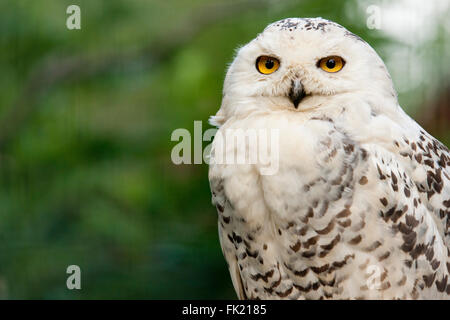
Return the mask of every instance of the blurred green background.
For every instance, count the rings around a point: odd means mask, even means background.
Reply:
[[[286,1],[233,1],[55,0],[2,0],[0,7],[0,299],[85,299],[101,298],[124,299],[159,299],[236,298],[218,240],[215,208],[211,204],[206,165],[174,165],[170,159],[171,149],[178,143],[170,140],[172,130],[183,127],[193,132],[194,120],[203,121],[203,130],[210,128],[206,121],[220,106],[222,85],[227,65],[232,60],[235,48],[251,40],[269,23],[287,17],[322,17],[336,21],[362,37],[379,52],[392,74],[402,107],[429,131],[448,145],[450,141],[450,44],[449,1],[326,1],[322,0]],[[68,290],[66,268],[73,264],[80,265],[82,290]],[[81,30],[68,30],[66,9],[71,3],[81,7]],[[381,10],[381,29],[370,29],[366,22],[373,11],[370,4]]]

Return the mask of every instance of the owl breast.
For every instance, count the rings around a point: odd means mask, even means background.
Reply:
[[[410,258],[407,252],[401,249],[407,240],[399,228],[416,228],[415,237],[427,237],[427,228],[425,224],[421,227],[411,210],[414,206],[413,197],[399,197],[385,192],[384,182],[380,184],[380,172],[388,172],[390,184],[402,189],[409,187],[414,182],[400,178],[407,175],[388,151],[373,150],[370,145],[354,142],[340,125],[324,116],[295,119],[283,116],[263,120],[257,117],[252,121],[246,120],[245,127],[259,129],[279,129],[278,159],[277,172],[268,175],[262,174],[262,164],[212,164],[210,168],[210,178],[213,200],[219,214],[219,232],[223,252],[228,263],[235,288],[241,298],[264,299],[394,299],[418,298],[417,277],[420,266],[409,267],[404,264]],[[242,123],[236,121],[231,125],[220,128],[242,127]],[[225,150],[229,152],[243,152],[233,147]],[[395,208],[391,210],[390,203],[395,203]]]

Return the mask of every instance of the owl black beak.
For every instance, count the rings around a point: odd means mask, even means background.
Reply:
[[[291,84],[291,88],[289,93],[289,97],[293,104],[294,104],[295,108],[297,108],[301,100],[304,98],[305,94],[304,89],[303,91],[303,86],[300,80],[298,79],[294,79],[296,80],[292,80]]]

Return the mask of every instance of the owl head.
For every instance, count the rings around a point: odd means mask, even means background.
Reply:
[[[235,59],[229,67],[224,84],[222,105],[216,116],[211,119],[213,124],[220,125],[230,117],[242,115],[257,111],[290,110],[294,112],[305,112],[325,106],[330,107],[330,101],[339,101],[339,97],[346,95],[380,101],[390,100],[396,105],[397,97],[390,76],[383,62],[376,52],[364,41],[338,24],[321,18],[289,18],[270,24],[252,41],[238,50]]]

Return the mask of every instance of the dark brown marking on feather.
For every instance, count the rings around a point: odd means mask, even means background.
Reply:
[[[310,269],[308,268],[303,269],[305,270],[295,270],[290,267],[285,263],[286,264],[284,264],[287,269],[294,273],[294,275],[298,276],[299,277],[303,277],[307,275]]]
[[[424,164],[432,168],[434,168],[434,161],[429,159],[425,159],[427,160],[424,160]]]
[[[307,275],[310,269],[308,268],[305,269],[300,271],[296,270],[292,270],[293,272],[296,276],[302,277],[306,276],[306,273]]]
[[[239,253],[239,260],[244,260],[247,256],[248,255],[244,252],[243,251],[240,255]]]
[[[423,145],[421,141],[418,141],[417,144],[419,147],[419,148],[425,152],[426,152],[425,147],[424,149]],[[424,140],[423,138],[423,140],[421,139],[423,142]]]
[[[434,281],[436,276],[436,271],[435,273],[428,275],[423,275],[423,279],[426,287],[429,288],[431,287]]]
[[[405,205],[403,208],[403,209],[395,211],[396,212],[392,215],[391,219],[395,224],[399,218],[400,219],[403,215],[404,214],[408,211],[408,205]]]
[[[271,294],[273,293],[273,289],[277,287],[278,287],[281,282],[281,275],[279,279],[280,280],[278,280],[272,284],[269,288],[265,287],[264,286],[264,290],[268,293]]]
[[[410,252],[413,249],[416,242],[417,236],[416,232],[412,231],[410,233],[406,234],[403,235],[403,238],[404,242],[401,247],[402,250],[406,252]]]
[[[390,252],[388,251],[382,255],[378,258],[379,263],[380,262],[386,259],[390,256]]]
[[[319,274],[324,272],[328,270],[329,268],[329,264],[326,264],[320,267],[313,267],[312,265],[311,269],[314,273]]]
[[[343,221],[341,222],[342,221],[338,221],[338,224],[343,227],[345,228],[350,226],[352,221],[350,220],[352,219],[347,219]]]
[[[439,282],[437,279],[435,283],[437,288],[439,292],[444,292],[444,289],[445,291],[447,285],[448,275],[445,275]]]
[[[391,173],[391,178],[393,183],[396,184],[398,183],[398,180],[396,176],[393,172],[392,170]]]
[[[355,237],[348,242],[349,244],[354,245],[359,244],[361,242],[362,238],[362,237],[363,236],[359,235]]]
[[[406,187],[404,189],[404,193],[407,198],[409,198],[411,194],[410,190]]]
[[[323,235],[328,234],[334,227],[334,220],[331,220],[327,226],[323,229],[319,230],[315,230],[317,234]]]
[[[351,211],[347,208],[343,210],[337,214],[337,218],[341,218],[348,217],[351,213]]]
[[[359,183],[360,185],[364,185],[368,183],[368,180],[366,176],[362,176],[360,180],[359,179]]]
[[[354,145],[352,144],[346,144],[345,143],[344,148],[346,154],[351,154],[354,150]]]
[[[414,227],[418,226],[419,222],[413,215],[407,215],[409,214],[405,215],[405,221],[406,225],[412,228],[416,228]]]
[[[378,164],[377,165],[377,169],[379,174],[379,178],[382,180],[386,179],[386,177],[381,170]]]
[[[293,284],[294,287],[301,292],[307,293],[312,290],[312,285],[311,282],[308,286],[304,287],[303,287],[299,285]]]
[[[381,274],[380,281],[384,281],[387,277],[388,274],[386,268],[384,268],[384,272]]]
[[[364,149],[363,148],[359,149],[361,150],[361,156],[362,160],[366,160],[368,156],[368,152]]]
[[[400,152],[400,155],[404,157],[411,157],[411,154],[410,154],[406,152]]]
[[[257,258],[259,253],[258,250],[256,250],[253,252],[246,248],[246,251],[247,255],[253,258]]]
[[[420,164],[422,161],[422,154],[418,153],[420,154],[416,154],[415,157],[416,161]]]
[[[439,158],[438,163],[439,167],[446,168],[447,164],[446,163],[446,158],[444,153],[443,152],[440,156],[440,160]]]
[[[331,181],[331,184],[334,185],[340,185],[342,182],[342,176],[339,176],[339,177]]]
[[[404,234],[406,234],[410,233],[412,229],[405,224],[406,223],[400,222],[398,225],[393,227],[393,229],[395,229],[399,231]]]
[[[310,217],[311,219],[314,215],[314,211],[312,207],[310,207],[309,206],[308,211],[305,217],[301,218],[301,221],[306,224],[308,223]]]
[[[334,123],[334,122],[331,118],[324,116],[320,117],[311,117],[311,120],[315,120],[324,121],[332,123]]]
[[[298,242],[294,245],[289,247],[295,252],[299,252],[298,251],[301,247],[301,243],[300,241],[296,241]]]
[[[302,257],[306,258],[310,258],[314,256],[316,252],[315,251],[314,249],[313,249],[309,251],[305,251],[302,253]]]
[[[380,199],[379,199],[381,203],[385,206],[387,206],[388,202],[386,198],[385,197]]]
[[[364,249],[364,251],[368,252],[372,252],[373,251],[382,245],[382,243],[380,241],[376,240],[376,241],[371,244],[371,245]]]
[[[236,235],[233,231],[232,235],[233,239],[236,243],[240,243],[242,242],[242,238],[238,235]]]
[[[303,227],[299,230],[295,230],[295,234],[297,234],[301,236],[303,236],[307,233],[308,229],[308,226],[305,226]]]
[[[396,208],[396,206],[391,207],[388,211],[387,211],[383,213],[382,211],[382,213],[383,219],[387,222],[390,218],[395,212]]]
[[[329,251],[333,249],[333,248],[340,240],[340,236],[338,233],[336,236],[329,244],[319,246],[323,249],[326,250],[328,250]]]
[[[385,282],[383,283],[382,283],[380,287],[378,289],[379,291],[383,291],[389,289],[391,286],[390,282]]]
[[[411,252],[410,254],[412,258],[416,260],[420,255],[424,254],[426,250],[426,246],[423,244],[417,244]]]
[[[258,273],[254,275],[252,275],[250,274],[251,279],[255,281],[257,281],[261,279],[266,283],[268,282],[268,279],[272,277],[274,273],[274,270],[272,269],[264,274]]]
[[[426,249],[425,255],[428,261],[432,261],[432,260],[434,256],[434,251],[433,247],[430,246],[427,250]]]
[[[324,286],[334,287],[334,285],[336,281],[336,276],[334,276],[330,281],[326,281],[323,279],[318,278],[320,279],[318,279],[321,285]]]
[[[309,249],[310,246],[316,244],[318,239],[319,239],[319,236],[314,236],[310,238],[307,241],[303,243],[303,245],[305,249]]]
[[[407,278],[404,274],[403,276],[397,283],[398,286],[403,286],[406,282]]]
[[[433,269],[434,270],[435,270],[439,267],[440,263],[441,262],[435,259],[431,262],[431,265]]]
[[[329,206],[329,202],[328,201],[324,201],[323,205],[321,209],[318,214],[319,217],[323,217],[327,211]]]

